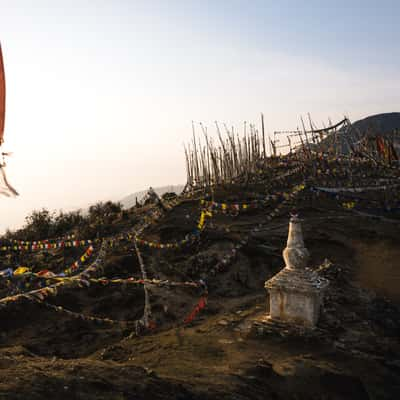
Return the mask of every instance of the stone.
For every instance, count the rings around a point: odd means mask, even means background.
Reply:
[[[293,216],[290,220],[288,238],[286,247],[283,251],[283,257],[285,262],[285,266],[280,272],[265,283],[265,288],[269,291],[270,305],[270,319],[277,320],[310,327],[315,327],[317,323],[325,289],[328,285],[328,280],[319,276],[318,274],[307,267],[310,255],[304,244],[302,232],[301,223],[297,216]]]

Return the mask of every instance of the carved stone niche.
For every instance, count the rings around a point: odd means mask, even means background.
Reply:
[[[313,271],[307,268],[310,255],[304,244],[300,219],[296,215],[290,219],[287,245],[283,252],[283,256],[285,263],[285,267],[277,274],[265,283],[265,288],[269,291],[270,311],[270,320],[276,320],[283,321],[297,325],[302,325],[314,328],[317,323],[323,298],[324,292],[329,283],[326,279],[320,277]]]

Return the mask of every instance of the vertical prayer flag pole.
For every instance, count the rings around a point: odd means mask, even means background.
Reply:
[[[261,113],[262,132],[262,136],[263,154],[264,161],[265,163],[266,156],[266,152],[265,135],[264,117],[263,113]]]
[[[147,275],[143,260],[141,254],[137,245],[136,236],[136,232],[135,234],[135,238],[133,242],[134,246],[141,270],[142,277],[143,281],[143,286],[145,298],[144,312],[143,317],[143,321],[146,328],[148,328],[150,324],[151,312],[151,307],[147,285]]]

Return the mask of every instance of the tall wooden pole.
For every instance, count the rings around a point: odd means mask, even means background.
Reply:
[[[266,158],[266,151],[265,134],[264,117],[263,113],[261,113],[262,132],[263,151],[263,156],[265,160]]]

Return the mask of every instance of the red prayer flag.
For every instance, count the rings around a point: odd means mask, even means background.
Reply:
[[[206,298],[204,297],[202,297],[192,312],[188,315],[184,321],[185,324],[192,322],[196,316],[206,305]]]
[[[6,96],[5,78],[4,66],[1,48],[1,43],[0,45],[0,146],[3,142],[4,129],[5,121],[5,94]]]
[[[385,147],[383,138],[380,136],[379,135],[376,139],[376,143],[378,152],[383,156],[385,155]]]

